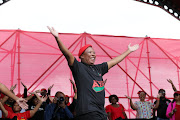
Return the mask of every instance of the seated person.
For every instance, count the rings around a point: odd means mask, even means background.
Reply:
[[[56,91],[55,97],[53,103],[46,106],[44,114],[44,120],[68,120],[73,118],[73,115],[68,108],[65,103],[65,97],[64,93],[63,93],[59,91],[57,93]]]
[[[11,119],[15,117],[16,115],[17,117],[17,119],[21,120],[23,120],[21,119],[26,120],[34,116],[34,115],[37,111],[40,106],[41,106],[42,102],[43,102],[48,98],[46,97],[41,98],[36,94],[38,93],[34,93],[38,98],[40,101],[33,110],[30,110],[23,113],[20,113],[21,109],[22,109],[15,100],[12,107],[13,111],[14,112],[7,111],[4,107],[0,101],[0,109],[2,110],[3,114],[6,118],[10,118]]]
[[[125,112],[124,108],[122,104],[118,104],[118,100],[119,100],[117,96],[115,95],[110,95],[109,97],[109,101],[111,104],[107,106],[106,107],[105,109],[108,115],[109,120],[115,120],[119,118],[120,119],[127,119],[127,116]]]

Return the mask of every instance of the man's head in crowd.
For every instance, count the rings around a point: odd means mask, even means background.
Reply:
[[[32,99],[32,103],[35,107],[39,102],[39,99],[35,96],[34,95]]]
[[[21,109],[22,109],[16,101],[14,101],[12,107],[14,113],[20,113]]]
[[[161,98],[165,98],[166,93],[164,89],[159,89],[159,91],[158,92]]]
[[[59,104],[63,104],[61,103],[65,104],[65,94],[63,92],[57,91],[59,92],[56,92],[54,100],[54,103]]]
[[[42,96],[46,96],[47,94],[47,90],[44,88],[41,89],[41,94]]]
[[[176,101],[180,101],[180,91],[176,91],[174,94],[174,100]]]
[[[144,101],[146,97],[146,92],[142,91],[140,91],[137,93],[139,96],[140,101]]]
[[[113,104],[116,104],[118,102],[119,98],[118,99],[117,95],[110,95],[109,98],[109,102]]]

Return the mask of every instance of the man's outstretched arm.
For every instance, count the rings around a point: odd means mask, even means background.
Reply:
[[[108,69],[112,68],[114,66],[120,62],[127,56],[132,52],[137,50],[139,47],[139,45],[137,44],[133,46],[130,46],[130,43],[128,46],[128,50],[125,51],[125,52],[118,56],[114,58],[107,62],[108,66]]]
[[[59,47],[59,48],[67,60],[69,65],[72,66],[74,62],[74,58],[75,59],[71,52],[67,49],[65,45],[63,44],[58,35],[58,32],[52,27],[51,29],[48,25],[48,28],[51,33],[55,38]]]

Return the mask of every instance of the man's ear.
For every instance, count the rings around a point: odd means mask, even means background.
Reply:
[[[84,56],[83,54],[79,57],[80,59],[84,58]]]

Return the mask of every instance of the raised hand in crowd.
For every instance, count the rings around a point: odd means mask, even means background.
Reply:
[[[20,107],[24,109],[28,109],[28,107],[27,100],[26,100],[22,98],[18,98],[16,101],[19,105]]]
[[[129,99],[130,101],[130,105],[133,110],[137,110],[137,107],[134,105],[130,96],[125,95],[125,97]]]
[[[126,95],[124,96],[130,100],[131,98],[132,97]]]
[[[70,79],[69,79],[71,83],[73,86],[74,93],[77,93],[77,89],[75,83]]]
[[[171,79],[167,79],[167,80],[171,85],[174,91],[176,92],[177,90],[174,84],[173,85],[173,81]]]
[[[27,89],[27,86],[22,82],[20,83],[24,86],[23,87]]]
[[[41,93],[43,91],[39,90],[34,91],[37,93]]]
[[[15,86],[12,85],[10,89],[10,91],[12,91],[16,88],[17,84],[13,85]]]
[[[72,98],[77,99],[77,89],[75,83],[70,79],[69,79],[71,83],[73,86],[74,93],[74,97]],[[69,100],[68,101],[69,103]]]
[[[54,85],[55,84],[51,85],[48,89],[49,90],[51,90]]]

